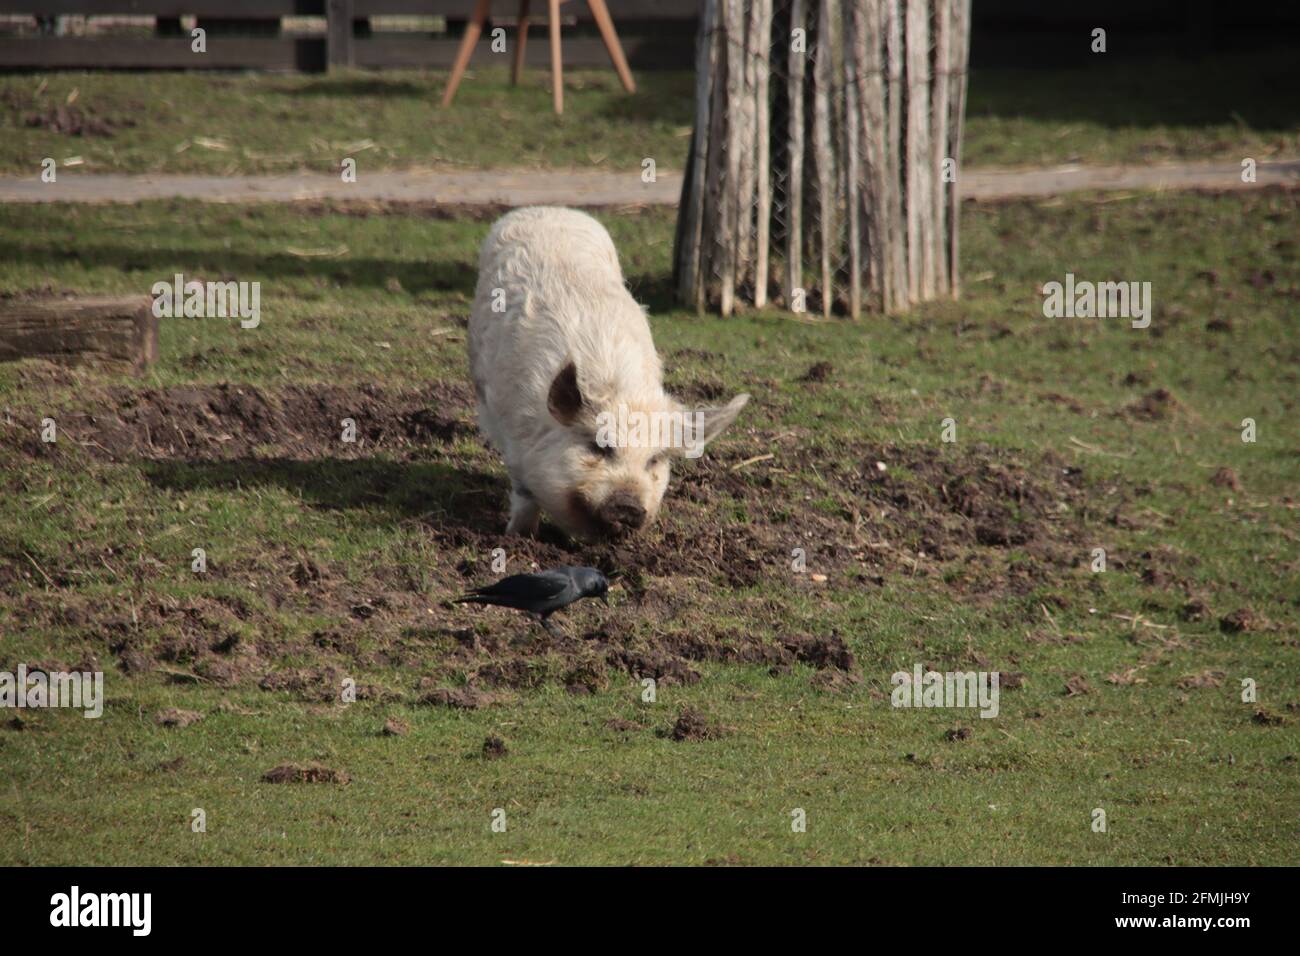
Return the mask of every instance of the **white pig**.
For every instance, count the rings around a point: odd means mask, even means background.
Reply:
[[[614,246],[606,230],[592,217],[572,209],[538,207],[515,210],[496,222],[481,248],[476,296],[469,323],[469,354],[482,432],[503,457],[512,482],[508,533],[535,535],[542,510],[565,531],[580,538],[617,537],[643,527],[655,518],[669,481],[670,458],[682,455],[693,456],[732,422],[750,397],[742,393],[724,407],[690,410],[663,391],[661,365],[644,311],[627,290]],[[664,427],[609,429],[620,420],[634,424],[659,421]]]

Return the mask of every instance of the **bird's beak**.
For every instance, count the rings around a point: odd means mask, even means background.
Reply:
[[[600,595],[599,600],[608,607],[609,603],[607,595]]]

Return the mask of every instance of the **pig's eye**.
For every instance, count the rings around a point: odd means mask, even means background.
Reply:
[[[613,458],[616,453],[616,449],[612,446],[603,445],[596,441],[591,441],[588,445],[588,451],[594,456],[605,459]]]
[[[661,465],[667,460],[667,455],[662,453],[652,456],[647,465],[647,469],[652,470]]]

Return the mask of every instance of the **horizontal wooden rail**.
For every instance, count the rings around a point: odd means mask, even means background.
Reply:
[[[57,37],[22,39],[0,37],[0,69],[239,69],[320,71],[326,68],[327,45],[325,37],[230,37],[208,38],[206,54],[193,54],[189,38],[118,37],[106,38]],[[460,40],[380,35],[351,38],[352,65],[365,68],[446,69],[453,63]],[[624,51],[632,69],[690,68],[693,55],[691,44],[671,37],[632,36],[623,38]],[[581,68],[603,68],[609,66],[609,55],[598,37],[574,37],[564,40],[565,64]],[[550,63],[545,44],[530,44],[525,52],[528,66],[545,67]],[[478,67],[496,62],[484,47],[474,61]],[[499,63],[509,63],[503,54]]]
[[[188,15],[216,18],[249,19],[289,16],[324,16],[328,0],[0,0],[0,14],[105,16],[112,15],[157,16],[172,18]],[[380,16],[440,16],[453,20],[467,20],[473,10],[474,0],[351,0],[355,18]],[[608,0],[609,11],[617,23],[622,20],[692,20],[698,15],[699,0]],[[592,20],[590,11],[583,2],[566,5],[565,14],[584,22]],[[498,0],[493,5],[493,13],[513,17],[518,13],[518,0]]]

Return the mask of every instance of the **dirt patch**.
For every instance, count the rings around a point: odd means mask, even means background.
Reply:
[[[718,739],[727,735],[730,729],[713,723],[697,710],[686,706],[681,712],[673,727],[666,733],[670,740],[680,742]]]
[[[1219,619],[1220,629],[1226,633],[1243,633],[1260,629],[1262,622],[1258,615],[1249,608],[1241,608]]]
[[[428,692],[419,698],[420,703],[470,710],[478,709],[498,703],[497,695],[470,687],[456,688],[441,687]]]
[[[1226,676],[1225,672],[1207,669],[1195,674],[1185,675],[1176,682],[1175,686],[1180,689],[1216,688],[1221,686]]]
[[[311,763],[304,765],[295,765],[289,764],[277,766],[263,774],[262,781],[269,783],[325,783],[346,784],[350,782],[350,775],[343,771],[326,767],[318,763]]]
[[[1129,418],[1145,421],[1166,421],[1174,417],[1182,408],[1181,404],[1166,388],[1158,388],[1127,406],[1124,411]]]
[[[1256,711],[1252,718],[1253,723],[1263,726],[1281,726],[1287,723],[1287,719],[1282,715],[1261,708]]]
[[[1092,692],[1092,688],[1085,676],[1080,674],[1069,676],[1065,682],[1064,691],[1065,696],[1070,697],[1086,695]]]
[[[345,693],[357,701],[388,699],[390,695],[374,685],[351,683],[343,670],[332,666],[323,667],[276,670],[266,674],[259,682],[259,688],[266,691],[289,692],[300,700],[316,703],[330,703],[345,700]]]
[[[1242,485],[1239,478],[1231,468],[1225,467],[1220,467],[1210,479],[1211,484],[1221,487],[1225,487],[1234,492],[1238,492],[1242,491]]]
[[[388,718],[382,728],[381,733],[385,736],[404,736],[408,734],[410,730],[409,724],[397,718]]]
[[[821,383],[825,382],[830,378],[834,371],[834,367],[830,362],[820,361],[813,364],[797,381],[804,383]]]
[[[1039,458],[975,443],[945,446],[860,443],[823,451],[801,430],[744,430],[708,455],[677,469],[659,523],[638,538],[619,543],[576,544],[545,525],[540,539],[504,537],[507,488],[495,456],[478,445],[452,447],[474,433],[471,389],[447,383],[419,390],[323,385],[263,389],[237,385],[100,389],[55,412],[61,435],[58,447],[30,441],[40,417],[0,408],[0,452],[139,467],[151,483],[167,492],[283,486],[312,508],[357,509],[416,530],[439,560],[336,567],[319,555],[269,544],[253,564],[227,568],[211,554],[207,579],[237,589],[257,580],[247,597],[154,598],[125,609],[81,598],[75,588],[83,573],[130,562],[144,586],[176,570],[139,563],[134,550],[71,550],[31,555],[0,550],[0,592],[17,595],[15,619],[34,630],[57,627],[106,643],[122,671],[219,686],[254,685],[320,705],[339,701],[344,678],[359,667],[408,668],[427,676],[413,694],[367,685],[354,687],[359,700],[407,699],[470,710],[500,703],[513,690],[556,684],[575,694],[594,694],[621,678],[684,686],[700,681],[699,663],[751,663],[781,674],[802,663],[814,669],[813,687],[833,693],[861,693],[859,665],[841,635],[791,629],[790,592],[882,587],[892,575],[931,579],[955,600],[987,607],[1076,576],[1085,519],[1100,521],[1080,469],[1051,454]],[[502,576],[490,566],[499,546],[508,550],[509,572],[560,565],[589,565],[623,572],[610,610],[582,607],[555,617],[563,633],[552,635],[506,611],[452,607],[444,599]],[[724,596],[746,627],[724,626],[699,616],[700,596]],[[286,636],[284,616],[308,614],[331,621],[307,637]],[[807,551],[807,574],[794,573],[788,559],[794,545]],[[342,419],[356,422],[355,443],[342,440]],[[817,483],[799,465],[817,459]]]
[[[637,722],[620,718],[611,718],[605,722],[604,726],[608,729],[620,732],[627,733],[644,730],[646,728]]]
[[[120,461],[133,459],[197,461],[238,459],[261,455],[272,448],[275,457],[301,460],[322,457],[349,459],[372,454],[378,450],[404,452],[431,444],[447,443],[476,430],[469,416],[470,390],[460,385],[442,385],[422,390],[387,390],[373,386],[347,387],[327,385],[291,386],[272,391],[248,385],[223,384],[139,390],[116,388],[105,391],[89,410],[85,404],[53,413],[63,436],[94,457]],[[25,443],[24,450],[44,455],[57,454],[61,446]],[[38,426],[35,418],[12,413],[11,417],[24,430]]]
[[[198,712],[185,710],[173,707],[161,710],[155,717],[155,721],[159,726],[182,728],[202,720],[204,715]]]
[[[110,138],[120,129],[135,127],[136,123],[131,118],[108,117],[97,116],[76,106],[59,104],[50,106],[37,112],[28,113],[24,118],[24,125],[31,129],[40,129],[67,136]]]
[[[834,670],[820,670],[809,679],[810,686],[817,690],[832,693],[846,693],[851,691],[863,682],[860,675],[856,673],[850,673]]]

